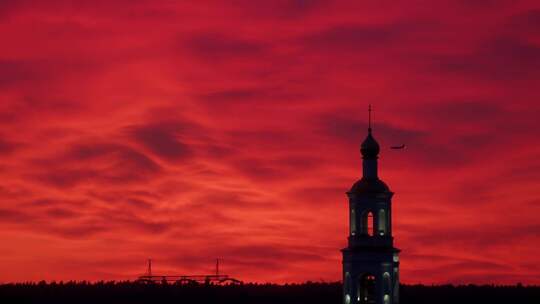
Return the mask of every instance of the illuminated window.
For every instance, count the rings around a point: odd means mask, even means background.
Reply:
[[[378,219],[378,231],[380,236],[384,236],[385,235],[387,231],[386,226],[386,216],[384,208],[379,210]]]

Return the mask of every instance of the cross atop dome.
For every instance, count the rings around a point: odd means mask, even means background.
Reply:
[[[368,134],[364,141],[362,142],[361,147],[361,154],[362,152],[363,159],[377,159],[380,150],[380,146],[374,138],[372,134],[371,119],[371,115],[372,109],[370,104],[368,108]]]

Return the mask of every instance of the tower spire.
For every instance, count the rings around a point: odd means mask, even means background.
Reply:
[[[361,147],[361,152],[363,156],[364,159],[376,159],[378,158],[379,150],[380,150],[379,146],[377,142],[373,137],[372,132],[372,108],[371,104],[369,104],[368,109],[368,134],[364,141],[362,142]]]
[[[372,129],[371,126],[371,116],[372,108],[371,104],[369,104],[368,109],[368,130],[370,133]]]

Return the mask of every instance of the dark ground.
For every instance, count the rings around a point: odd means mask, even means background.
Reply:
[[[228,286],[142,284],[131,282],[100,282],[91,284],[83,282],[53,283],[0,284],[0,303],[97,303],[101,304],[146,303],[200,303],[271,304],[293,303],[297,304],[308,303],[341,304],[341,283],[310,283],[287,285],[257,284],[232,285]],[[446,285],[442,286],[401,285],[401,304],[444,304],[493,303],[540,304],[540,286],[531,287],[518,285],[514,286],[477,286],[473,285],[459,286]]]

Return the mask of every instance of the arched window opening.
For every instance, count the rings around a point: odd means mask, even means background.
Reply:
[[[383,277],[383,290],[385,294],[390,294],[391,292],[392,284],[390,275],[388,272],[384,272]]]
[[[376,303],[375,292],[375,276],[370,274],[366,274],[360,277],[358,287],[357,300],[359,304],[372,304]]]
[[[355,210],[356,209],[352,208],[350,214],[350,234],[354,236],[356,233],[356,219]]]
[[[351,286],[350,288],[351,283],[350,280],[351,280],[349,272],[346,272],[345,275],[344,281],[345,289],[344,287],[345,292],[345,296],[344,294],[345,299],[344,299],[346,304],[350,304],[351,302],[350,291],[351,293]]]
[[[387,228],[386,220],[386,216],[384,208],[379,210],[378,219],[378,234],[381,236],[383,236],[387,234],[387,231],[386,226]]]
[[[374,217],[372,211],[368,211],[363,214],[362,218],[361,233],[364,235],[373,236],[374,234]]]
[[[394,302],[397,303],[398,303],[399,299],[399,270],[396,266],[394,269],[394,285],[393,294]]]

